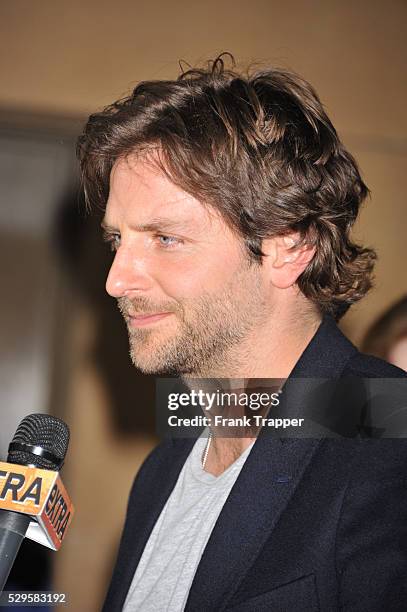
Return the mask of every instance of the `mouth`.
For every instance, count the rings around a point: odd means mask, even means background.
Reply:
[[[169,316],[174,313],[168,312],[161,313],[140,314],[136,315],[128,315],[128,320],[130,327],[143,327],[152,324],[165,318]]]

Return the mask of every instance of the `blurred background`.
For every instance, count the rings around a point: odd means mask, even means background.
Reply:
[[[372,197],[366,204],[355,231],[360,240],[378,250],[375,289],[347,314],[341,325],[353,342],[360,345],[373,322],[406,293],[406,221],[405,184],[407,149],[406,78],[406,0],[284,0],[251,0],[145,2],[138,0],[13,0],[0,2],[0,240],[3,292],[1,301],[0,390],[1,400],[0,455],[5,459],[8,443],[24,415],[42,410],[63,418],[70,426],[72,439],[62,477],[78,510],[60,553],[48,553],[36,545],[27,543],[11,582],[24,588],[48,588],[68,594],[68,609],[84,612],[99,610],[109,581],[132,479],[147,453],[157,443],[154,432],[154,379],[137,374],[128,359],[127,335],[114,301],[103,293],[110,256],[100,239],[98,214],[85,215],[74,154],[75,141],[88,115],[129,92],[140,80],[175,78],[179,73],[178,61],[184,60],[193,65],[214,57],[221,51],[231,51],[241,67],[257,61],[293,69],[314,84],[338,132],[359,163]]]

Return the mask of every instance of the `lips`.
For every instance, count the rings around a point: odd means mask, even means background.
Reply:
[[[147,325],[152,324],[165,318],[173,314],[169,312],[164,312],[162,313],[150,313],[136,314],[133,315],[128,313],[129,323],[132,327],[139,327]]]

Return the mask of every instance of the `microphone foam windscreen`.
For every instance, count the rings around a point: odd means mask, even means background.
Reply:
[[[15,450],[11,448],[8,455],[7,462],[23,465],[33,465],[39,468],[58,471],[65,457],[69,442],[69,429],[65,422],[58,418],[47,414],[38,413],[29,415],[22,420],[17,429],[10,446],[14,444],[20,448]],[[26,445],[36,447],[40,447],[47,452],[47,456],[38,456],[29,450],[21,449],[21,445]]]

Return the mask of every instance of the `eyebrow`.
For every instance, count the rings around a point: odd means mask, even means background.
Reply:
[[[148,223],[144,224],[137,224],[130,226],[133,230],[141,232],[168,231],[183,231],[193,229],[193,227],[189,221],[178,221],[166,218],[161,218],[159,217],[154,219]],[[105,219],[101,222],[101,226],[105,231],[109,231],[113,232],[118,230],[107,223]]]

